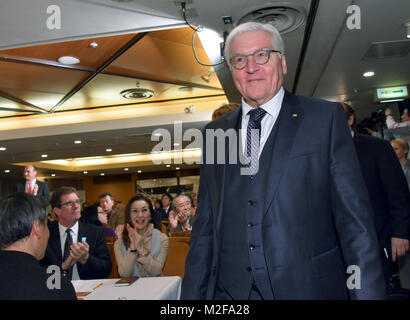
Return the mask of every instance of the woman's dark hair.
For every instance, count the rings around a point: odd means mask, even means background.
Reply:
[[[39,198],[29,194],[23,193],[14,193],[5,197],[0,200],[0,250],[30,235],[33,225],[35,220],[39,220],[41,224],[47,224],[47,213],[46,204]]]
[[[92,205],[85,208],[82,214],[82,222],[91,224],[99,226],[102,226],[102,223],[99,221],[98,216],[98,209],[99,203],[97,202]]]
[[[149,208],[150,214],[150,223],[153,223],[155,227],[156,215],[156,214],[153,208],[151,200],[145,195],[141,193],[138,193],[131,198],[127,204],[125,210],[125,223],[126,225],[127,223],[132,227],[134,227],[131,221],[130,215],[131,213],[131,206],[135,201],[139,201],[141,200],[147,203]],[[125,247],[128,249],[130,245],[130,241],[128,231],[125,224],[122,235],[123,242]]]

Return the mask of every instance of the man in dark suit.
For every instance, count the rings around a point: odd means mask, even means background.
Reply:
[[[355,125],[355,114],[353,108],[343,103],[346,114],[360,164],[361,169],[369,194],[374,214],[376,228],[385,275],[385,282],[389,287],[391,270],[390,269],[391,261],[395,262],[396,258],[404,256],[409,249],[410,229],[410,195],[405,177],[403,174],[401,166],[394,151],[388,141],[374,137],[358,134],[354,131]]]
[[[205,129],[197,218],[192,231],[191,246],[187,258],[181,294],[182,299],[385,299],[386,291],[371,207],[343,110],[340,104],[294,95],[282,89],[283,77],[287,70],[282,38],[273,26],[252,22],[237,26],[228,36],[225,47],[225,56],[230,64],[235,85],[242,95],[242,106],[210,123]],[[214,141],[221,137],[221,132],[229,133],[229,147],[224,150]],[[232,160],[234,154],[250,159],[250,166]],[[234,152],[239,140],[240,149]]]
[[[42,182],[37,180],[37,168],[33,165],[27,165],[24,169],[23,175],[26,181],[15,184],[14,192],[23,192],[31,194],[39,197],[44,200],[46,205],[48,205],[50,201],[50,197],[49,190],[48,186],[46,182]]]
[[[156,214],[158,218],[160,221],[165,220],[169,220],[169,213],[172,209],[171,210],[171,206],[173,199],[173,198],[170,194],[166,193],[162,196],[161,200],[162,208],[160,208],[156,209]]]
[[[49,231],[47,225],[47,210],[43,202],[36,197],[32,195],[24,193],[14,193],[0,200],[0,300],[16,299],[55,300],[67,299],[76,300],[76,295],[74,289],[70,281],[53,271],[49,272],[40,266],[38,261],[44,257],[49,237]]]
[[[109,252],[106,242],[102,227],[95,226],[78,221],[81,216],[81,210],[80,201],[76,189],[69,187],[61,187],[53,192],[51,203],[54,212],[58,220],[49,224],[50,233],[50,237],[44,259],[41,261],[42,265],[55,265],[60,266],[62,271],[70,279],[99,279],[106,278],[109,274],[111,270],[111,264]]]

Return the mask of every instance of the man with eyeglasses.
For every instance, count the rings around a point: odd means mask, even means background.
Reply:
[[[207,136],[207,132],[224,131],[236,132],[237,141],[222,148],[203,148],[197,215],[192,234],[180,299],[228,299],[385,299],[386,291],[371,207],[343,110],[340,104],[291,94],[282,87],[283,78],[288,71],[283,41],[279,33],[272,25],[250,22],[235,27],[226,40],[225,57],[231,69],[233,80],[242,97],[242,106],[206,125],[203,146],[208,146],[209,139],[215,139],[216,134]],[[231,152],[236,152],[237,158],[248,160],[235,163],[228,161],[221,165],[219,159],[231,159]]]
[[[81,212],[80,200],[77,193],[76,189],[71,187],[61,187],[53,192],[51,203],[52,209],[58,220],[49,224],[50,236],[45,256],[41,263],[43,266],[56,265],[60,267],[63,274],[70,280],[87,279],[99,279],[106,278],[109,274],[111,270],[111,264],[109,252],[106,242],[102,227],[80,222]]]
[[[192,215],[192,201],[190,196],[184,194],[180,194],[172,200],[171,207],[172,210],[170,211],[169,218],[170,223],[169,226],[169,231],[172,232],[191,231],[197,215]]]

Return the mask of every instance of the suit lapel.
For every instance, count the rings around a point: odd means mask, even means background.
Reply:
[[[277,127],[273,129],[269,138],[270,143],[267,145],[271,147],[270,166],[269,170],[266,175],[267,179],[266,188],[267,192],[265,197],[263,210],[265,215],[275,195],[283,172],[286,167],[290,151],[292,148],[299,124],[303,117],[302,109],[299,107],[299,103],[297,97],[285,91],[285,95],[282,104],[281,110],[275,125]],[[264,155],[264,153],[269,151],[265,147],[260,158],[264,157],[269,161],[268,153]]]
[[[52,250],[56,254],[58,261],[62,261],[62,256],[61,243],[59,230],[58,225],[58,221],[54,222],[49,225],[50,231],[50,237],[49,242],[48,242]]]
[[[214,151],[214,165],[206,166],[210,168],[213,172],[212,178],[208,179],[210,187],[211,196],[211,200],[212,210],[217,214],[214,218],[214,226],[217,233],[221,224],[221,220],[224,197],[225,179],[226,166],[229,164],[229,150],[232,150],[232,144],[234,143],[238,143],[239,135],[238,124],[241,118],[242,114],[242,108],[240,107],[233,111],[224,118],[219,128],[225,132],[230,129],[236,129],[236,137],[233,139],[229,139],[229,146],[225,146],[224,151],[224,155],[225,159],[224,164],[216,164],[217,155],[215,146]],[[236,138],[236,142],[232,141]],[[239,145],[237,144],[237,149]],[[235,155],[238,156],[238,153]]]

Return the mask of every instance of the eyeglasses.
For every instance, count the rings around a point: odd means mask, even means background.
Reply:
[[[187,202],[179,204],[176,206],[177,208],[181,209],[187,206],[191,207],[189,206],[191,206],[191,202],[189,201],[187,201]]]
[[[80,201],[79,199],[74,201],[69,201],[61,204],[61,206],[67,206],[69,207],[75,205],[73,204],[80,205]]]
[[[230,62],[233,67],[238,70],[245,68],[248,63],[248,56],[252,56],[255,63],[259,65],[261,65],[265,64],[269,61],[270,55],[270,53],[275,52],[279,53],[281,56],[281,52],[277,50],[269,49],[258,49],[258,50],[251,54],[245,55],[239,54],[235,55],[230,58]]]

